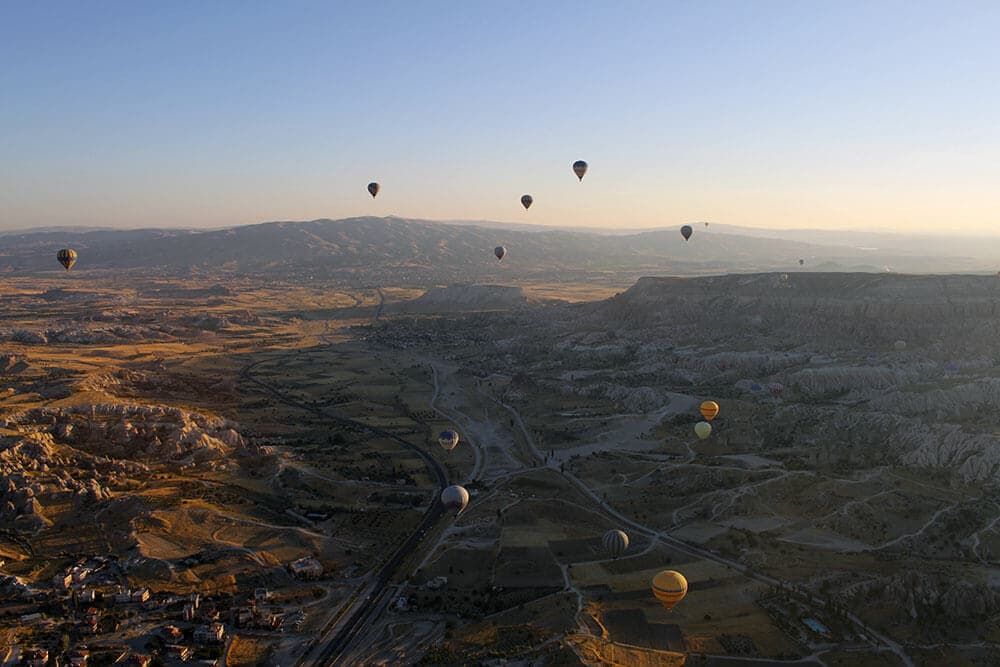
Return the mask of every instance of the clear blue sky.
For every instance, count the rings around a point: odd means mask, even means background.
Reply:
[[[992,231],[1000,217],[1000,10],[998,2],[565,2],[22,2],[0,0],[0,228],[66,224],[223,226],[261,221],[374,214],[445,219],[498,219],[569,225],[656,226],[703,220],[762,226],[923,229],[952,224],[974,232]],[[588,159],[592,171],[578,184],[569,167],[578,158]],[[369,180],[380,180],[384,189],[375,202],[364,191]],[[524,192],[536,198],[530,213],[519,208]]]

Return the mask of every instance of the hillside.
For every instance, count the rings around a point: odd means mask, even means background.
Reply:
[[[451,285],[453,286],[431,288],[419,297],[412,300],[394,304],[388,309],[388,313],[439,313],[457,311],[497,310],[508,310],[538,303],[536,299],[530,299],[520,287],[497,285]]]
[[[733,275],[692,279],[674,278],[642,278],[631,288],[609,300],[585,308],[584,318],[591,324],[599,322],[642,329],[669,326],[703,337],[707,341],[726,338],[741,331],[788,342],[799,341],[851,340],[855,346],[888,346],[900,338],[944,353],[953,352],[992,354],[1000,308],[1000,277],[971,275],[928,275],[841,273],[789,273],[784,280],[781,274]]]
[[[648,274],[696,274],[799,269],[798,258],[806,260],[805,269],[882,271],[887,265],[898,271],[915,270],[965,271],[985,268],[963,257],[930,258],[735,234],[699,227],[688,243],[673,229],[612,236],[576,231],[533,231],[388,218],[366,217],[305,222],[276,222],[205,231],[152,229],[140,230],[43,231],[0,236],[0,272],[59,271],[52,257],[59,247],[72,246],[81,255],[75,270],[155,268],[169,272],[216,270],[295,276],[305,274],[371,281],[394,279],[404,282],[495,280],[499,277],[606,276],[629,280]],[[501,265],[492,258],[492,248],[501,243],[510,251]]]

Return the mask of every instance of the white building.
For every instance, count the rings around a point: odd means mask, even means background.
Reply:
[[[323,568],[319,561],[311,557],[305,557],[289,563],[289,568],[293,576],[302,579],[314,579],[323,575]]]

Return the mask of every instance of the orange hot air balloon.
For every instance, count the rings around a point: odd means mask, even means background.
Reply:
[[[700,407],[700,412],[706,421],[711,421],[717,416],[720,410],[718,403],[711,401],[704,401]]]
[[[656,575],[653,579],[651,586],[654,597],[669,611],[686,596],[688,586],[686,578],[678,572],[671,570],[664,570]]]

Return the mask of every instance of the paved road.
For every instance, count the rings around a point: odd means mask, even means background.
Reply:
[[[418,526],[382,565],[374,578],[351,601],[346,613],[341,615],[325,630],[316,646],[299,660],[298,665],[319,665],[336,664],[340,652],[344,650],[364,625],[364,621],[377,609],[400,565],[418,546],[444,512],[437,493]],[[436,480],[440,491],[449,485],[444,467],[421,447],[392,433],[352,419],[333,414],[322,408],[299,401],[282,393],[279,389],[252,376],[253,369],[268,360],[262,360],[245,366],[239,373],[243,380],[260,388],[281,402],[318,415],[334,423],[364,430],[373,435],[389,439],[419,455]],[[375,317],[381,314],[382,306],[381,302]]]
[[[315,660],[316,665],[331,665],[344,664],[341,659],[341,653],[348,648],[356,637],[366,626],[365,621],[380,608],[386,596],[396,588],[389,586],[397,570],[404,560],[417,549],[420,543],[442,515],[444,509],[436,499],[430,510],[425,515],[420,525],[381,567],[373,582],[364,590],[364,598],[360,597],[352,607],[336,633],[320,650]]]
[[[375,577],[350,603],[347,611],[332,623],[314,649],[300,660],[299,665],[321,665],[338,664],[343,651],[347,649],[371,616],[381,607],[391,581],[402,562],[414,551],[442,514],[440,502],[435,499],[417,528],[381,567]],[[609,516],[637,531],[671,546],[679,551],[733,568],[745,576],[770,585],[783,585],[780,580],[752,571],[744,565],[631,520],[606,503],[576,476],[562,471],[552,462],[550,468],[579,489]],[[244,368],[241,374],[244,379],[260,387],[283,402],[320,415],[336,423],[364,429],[373,434],[390,439],[418,454],[436,477],[441,490],[448,484],[447,476],[441,465],[420,447],[386,431],[368,426],[364,423],[334,415],[320,408],[300,402],[283,395],[279,390],[252,377],[251,370],[262,362],[258,362]],[[855,614],[848,614],[848,618],[862,631],[875,638],[900,658],[907,667],[913,667],[914,663],[901,646],[887,636],[866,625]],[[518,411],[509,405],[493,399],[513,417],[527,446],[529,457],[539,463],[544,461]],[[826,600],[806,594],[803,599],[821,607]],[[380,303],[373,320],[378,319],[383,310],[384,296],[379,288]]]
[[[609,516],[638,532],[644,534],[654,540],[658,540],[683,553],[715,562],[734,569],[747,577],[772,586],[786,586],[785,582],[754,571],[742,564],[705,549],[671,536],[665,532],[655,530],[626,517],[608,504],[581,480],[571,473],[559,469],[555,462],[549,462],[552,470],[577,487],[605,512]],[[864,623],[857,615],[848,612],[847,617],[859,631],[878,640],[890,651],[899,657],[906,667],[915,667],[913,661],[900,644]],[[518,411],[514,408],[500,401],[493,399],[512,415],[531,451],[537,456],[541,456],[536,447],[531,436]],[[800,598],[819,608],[825,607],[827,601],[811,594],[799,594]]]

